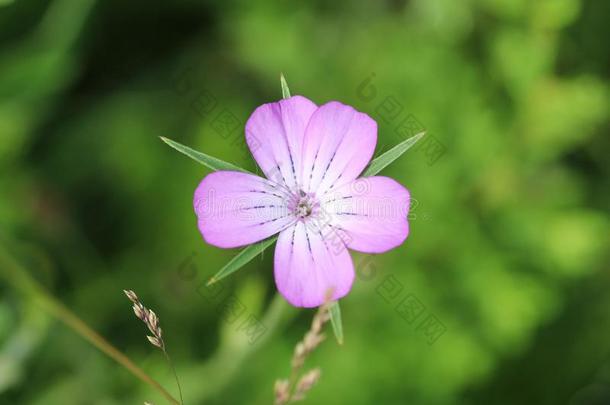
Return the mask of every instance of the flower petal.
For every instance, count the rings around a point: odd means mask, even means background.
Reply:
[[[303,96],[294,96],[274,103],[263,104],[254,111],[246,123],[246,141],[255,159],[269,180],[294,188],[298,181],[302,146],[305,129],[313,112],[318,108],[315,104]]]
[[[372,158],[375,149],[377,138],[377,123],[367,115],[338,102],[330,102],[318,108],[311,118],[306,130],[303,148],[302,178],[303,190],[307,192],[316,192],[319,196],[328,190],[356,179]]]
[[[205,240],[209,244],[223,248],[229,248],[242,246],[262,240],[280,231],[291,224],[294,220],[293,216],[288,212],[285,201],[286,191],[274,183],[263,178],[246,173],[231,171],[218,171],[207,175],[201,182],[194,193],[194,207],[198,220],[199,229]]]
[[[339,233],[346,244],[351,249],[368,253],[381,253],[398,246],[404,242],[408,234],[409,230],[407,219],[410,201],[410,196],[408,190],[391,178],[380,176],[373,176],[360,178],[327,194],[322,201],[322,211],[328,214],[329,221]]]
[[[332,291],[332,300],[336,300],[344,296],[350,291],[354,277],[354,268],[350,254],[343,244],[337,245],[328,240],[317,227],[306,225],[301,221],[281,232],[276,245],[274,271],[275,279],[278,290],[286,300],[294,306],[301,307],[315,307],[325,303],[327,292]]]

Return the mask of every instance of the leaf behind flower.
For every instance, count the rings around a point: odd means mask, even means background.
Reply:
[[[338,301],[335,301],[330,304],[329,309],[329,313],[332,326],[335,337],[338,343],[341,345],[343,344],[343,332],[341,314],[340,306]]]
[[[242,250],[209,280],[207,284],[208,286],[221,280],[238,270],[275,242],[278,238],[277,235],[272,237],[248,246]]]
[[[424,131],[413,136],[398,144],[391,149],[371,161],[368,167],[361,176],[373,176],[377,174],[386,167],[400,157],[418,141],[425,135]]]
[[[160,139],[171,147],[203,165],[215,171],[221,170],[238,171],[248,173],[252,172],[233,164],[195,150],[189,147],[165,137],[160,137]]]
[[[280,77],[281,87],[282,93],[282,97],[285,99],[287,99],[291,97],[291,94],[285,78],[283,74],[283,72]]]

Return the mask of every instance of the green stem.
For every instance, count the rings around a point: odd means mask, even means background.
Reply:
[[[42,309],[62,322],[76,333],[124,367],[136,377],[157,390],[172,404],[179,405],[178,401],[156,381],[149,376],[126,356],[104,338],[92,329],[76,315],[44,289],[38,282],[34,280],[22,266],[4,250],[0,246],[0,267],[3,271],[0,274],[5,275],[9,282],[16,288],[32,298]]]
[[[180,400],[180,405],[184,405],[184,402],[181,387],[177,373],[174,365],[168,353],[165,348],[164,346],[162,350],[163,352],[165,357],[170,367],[176,382],[178,388]]]

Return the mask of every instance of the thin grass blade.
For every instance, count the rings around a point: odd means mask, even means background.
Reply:
[[[291,96],[291,94],[285,78],[283,74],[283,72],[280,77],[282,93],[282,97],[285,99],[290,98]]]
[[[219,281],[240,269],[242,267],[253,259],[271,245],[277,240],[277,235],[244,248],[207,282],[208,286]]]
[[[364,171],[363,176],[374,176],[401,156],[426,134],[425,132],[421,132],[406,140],[398,144],[394,147],[376,158],[369,164],[368,168]]]
[[[334,334],[337,341],[341,346],[343,343],[343,330],[342,323],[340,306],[338,301],[335,301],[330,304],[329,310],[330,318]]]
[[[169,145],[171,147],[203,165],[215,171],[222,170],[240,171],[242,172],[251,173],[251,172],[233,164],[211,156],[193,149],[170,139],[164,137],[160,137],[162,141]]]

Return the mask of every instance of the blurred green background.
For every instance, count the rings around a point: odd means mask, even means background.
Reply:
[[[254,161],[243,148],[243,124],[257,105],[280,99],[279,72],[285,73],[293,94],[303,94],[318,104],[337,99],[371,115],[379,124],[378,154],[398,143],[407,132],[401,124],[406,117],[426,128],[442,154],[414,147],[384,172],[408,187],[417,203],[411,216],[411,233],[405,245],[378,257],[354,255],[360,273],[352,292],[342,302],[345,344],[339,347],[331,336],[309,360],[306,367],[321,366],[323,376],[303,404],[610,404],[609,141],[610,1],[540,0],[229,1],[1,0],[0,5],[0,404],[164,404],[164,399],[49,314],[15,273],[18,266],[172,392],[177,391],[162,355],[145,341],[145,327],[135,318],[121,289],[131,288],[159,314],[167,343],[181,378],[187,404],[272,404],[274,379],[287,376],[293,347],[307,329],[312,310],[290,311],[277,324],[264,317],[275,295],[271,248],[223,284],[225,296],[237,297],[246,310],[237,321],[200,286],[236,253],[204,245],[192,209],[192,192],[208,170],[171,149],[157,138],[162,135],[255,171]],[[250,315],[266,322],[264,336],[254,343],[239,325]],[[399,295],[388,301],[381,295],[390,277],[400,283]],[[421,323],[430,318],[443,328],[432,337]],[[411,317],[399,308],[406,299],[422,310]]]

